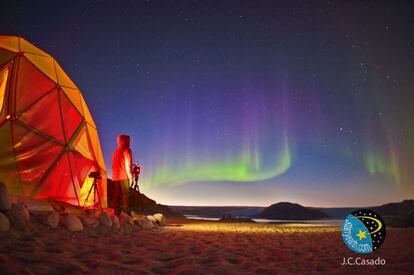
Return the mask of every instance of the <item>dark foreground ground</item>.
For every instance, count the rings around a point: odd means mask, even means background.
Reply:
[[[248,223],[241,224],[182,220],[170,221],[170,225],[158,229],[129,232],[122,232],[110,229],[100,228],[77,233],[69,232],[64,229],[52,229],[45,227],[38,228],[30,233],[23,233],[12,230],[0,234],[0,274],[78,274],[83,273],[108,274],[148,274],[153,273],[168,274],[238,274],[245,273],[280,274],[293,273],[305,274],[314,273],[346,273],[414,274],[414,228],[402,229],[389,228],[383,246],[376,252],[368,256],[357,255],[348,250],[342,242],[340,228],[333,226],[284,225],[271,225]],[[385,266],[342,266],[343,257],[359,257],[366,258],[379,258],[387,260]]]

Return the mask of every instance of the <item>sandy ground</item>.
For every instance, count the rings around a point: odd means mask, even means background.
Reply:
[[[77,233],[69,232],[64,229],[55,230],[44,227],[34,229],[29,233],[22,233],[13,230],[0,234],[0,274],[76,274],[93,272],[97,274],[148,274],[152,273],[165,274],[236,274],[247,273],[278,274],[297,273],[301,274],[318,273],[353,273],[414,274],[414,228],[406,229],[388,229],[387,237],[382,247],[376,252],[368,256],[362,256],[349,251],[342,242],[340,228],[333,226],[244,224],[194,221],[170,221],[170,225],[156,230],[141,230],[128,233],[102,228]],[[385,266],[342,266],[343,257],[359,257],[367,258],[381,258],[386,260]]]

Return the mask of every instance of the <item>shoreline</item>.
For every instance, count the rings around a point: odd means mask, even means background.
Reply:
[[[263,219],[259,218],[243,217],[236,217],[242,219],[251,219],[252,222],[267,224],[293,224],[326,225],[338,225],[342,224],[343,220],[341,219],[331,219],[309,220],[281,220]],[[187,218],[185,219],[200,221],[213,221],[222,222],[220,217],[204,217],[196,215],[183,215]],[[231,222],[233,221],[229,220],[225,220],[224,222]],[[234,222],[238,222],[236,218],[233,223]]]

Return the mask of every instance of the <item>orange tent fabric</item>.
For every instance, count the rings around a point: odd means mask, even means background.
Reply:
[[[12,194],[30,196],[40,199],[54,199],[76,205],[94,205],[94,190],[86,202],[85,200],[93,180],[87,176],[92,171],[100,170],[103,176],[98,185],[95,202],[101,200],[102,206],[106,208],[106,171],[96,126],[80,90],[64,71],[54,58],[22,38],[11,36],[0,36],[0,181],[4,182]]]

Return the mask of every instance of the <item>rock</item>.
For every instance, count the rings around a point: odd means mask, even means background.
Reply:
[[[144,214],[163,213],[166,217],[183,218],[185,217],[181,214],[176,212],[169,207],[165,205],[159,204],[155,201],[149,198],[145,195],[135,190],[130,190],[128,198],[128,207],[130,210],[137,211]]]
[[[0,212],[0,232],[4,232],[9,230],[10,228],[10,224],[9,220],[4,214]]]
[[[147,215],[146,218],[155,225],[157,224],[157,219],[152,215]]]
[[[121,214],[119,216],[119,221],[121,225],[125,224],[125,223],[133,225],[134,224],[133,219],[132,217],[123,212],[121,212]]]
[[[51,204],[45,201],[36,200],[28,198],[24,198],[23,201],[24,203],[27,207],[30,213],[46,212],[50,212],[54,210]]]
[[[86,209],[84,210],[83,210],[86,216],[92,217],[96,217],[98,218],[101,214],[103,211],[99,209]]]
[[[155,224],[151,221],[147,219],[145,219],[140,222],[140,226],[144,229],[151,229],[155,227]]]
[[[141,228],[146,229],[151,229],[155,227],[155,224],[149,220],[146,216],[142,215],[134,215],[133,219],[134,223],[141,227]]]
[[[0,182],[0,211],[10,210],[11,208],[11,204],[6,185],[2,182]]]
[[[119,218],[115,215],[114,214],[112,221],[112,226],[113,228],[118,229],[122,226],[120,226]]]
[[[142,228],[146,229],[150,229],[154,227],[156,225],[148,219],[147,216],[138,214],[134,212],[132,213],[131,211],[132,215],[133,223],[136,224]]]
[[[84,229],[83,225],[81,221],[76,215],[70,214],[66,216],[64,216],[63,221],[63,223],[69,231],[83,231]]]
[[[88,227],[93,227],[93,228],[99,225],[99,221],[96,218],[92,217],[87,217],[84,216],[80,217],[81,220],[84,225]]]
[[[100,223],[99,222],[97,219],[91,219],[91,221],[90,226],[94,228],[98,226],[99,226]]]
[[[101,224],[107,227],[112,227],[112,221],[109,214],[106,212],[102,212],[99,218],[99,220],[100,224]]]
[[[132,215],[133,220],[139,219],[143,219],[147,217],[144,215],[133,212],[131,212],[131,217]]]
[[[61,202],[56,201],[52,201],[50,202],[52,206],[55,211],[61,214],[64,214],[65,210],[65,205],[67,205]]]
[[[52,211],[46,219],[48,225],[52,228],[57,228],[58,225],[60,220],[60,216],[58,212],[54,211]]]
[[[81,207],[71,206],[67,206],[69,207],[66,207],[64,211],[66,214],[80,216],[84,216],[85,214],[85,213]]]
[[[29,211],[28,210],[24,204],[20,202],[21,203],[13,204],[10,211],[9,212],[9,218],[11,222],[12,225],[19,230],[24,231],[26,230],[29,223],[30,217]]]
[[[157,221],[158,224],[162,226],[165,226],[167,224],[167,220],[165,216],[163,214],[159,213],[155,214],[153,216]]]

